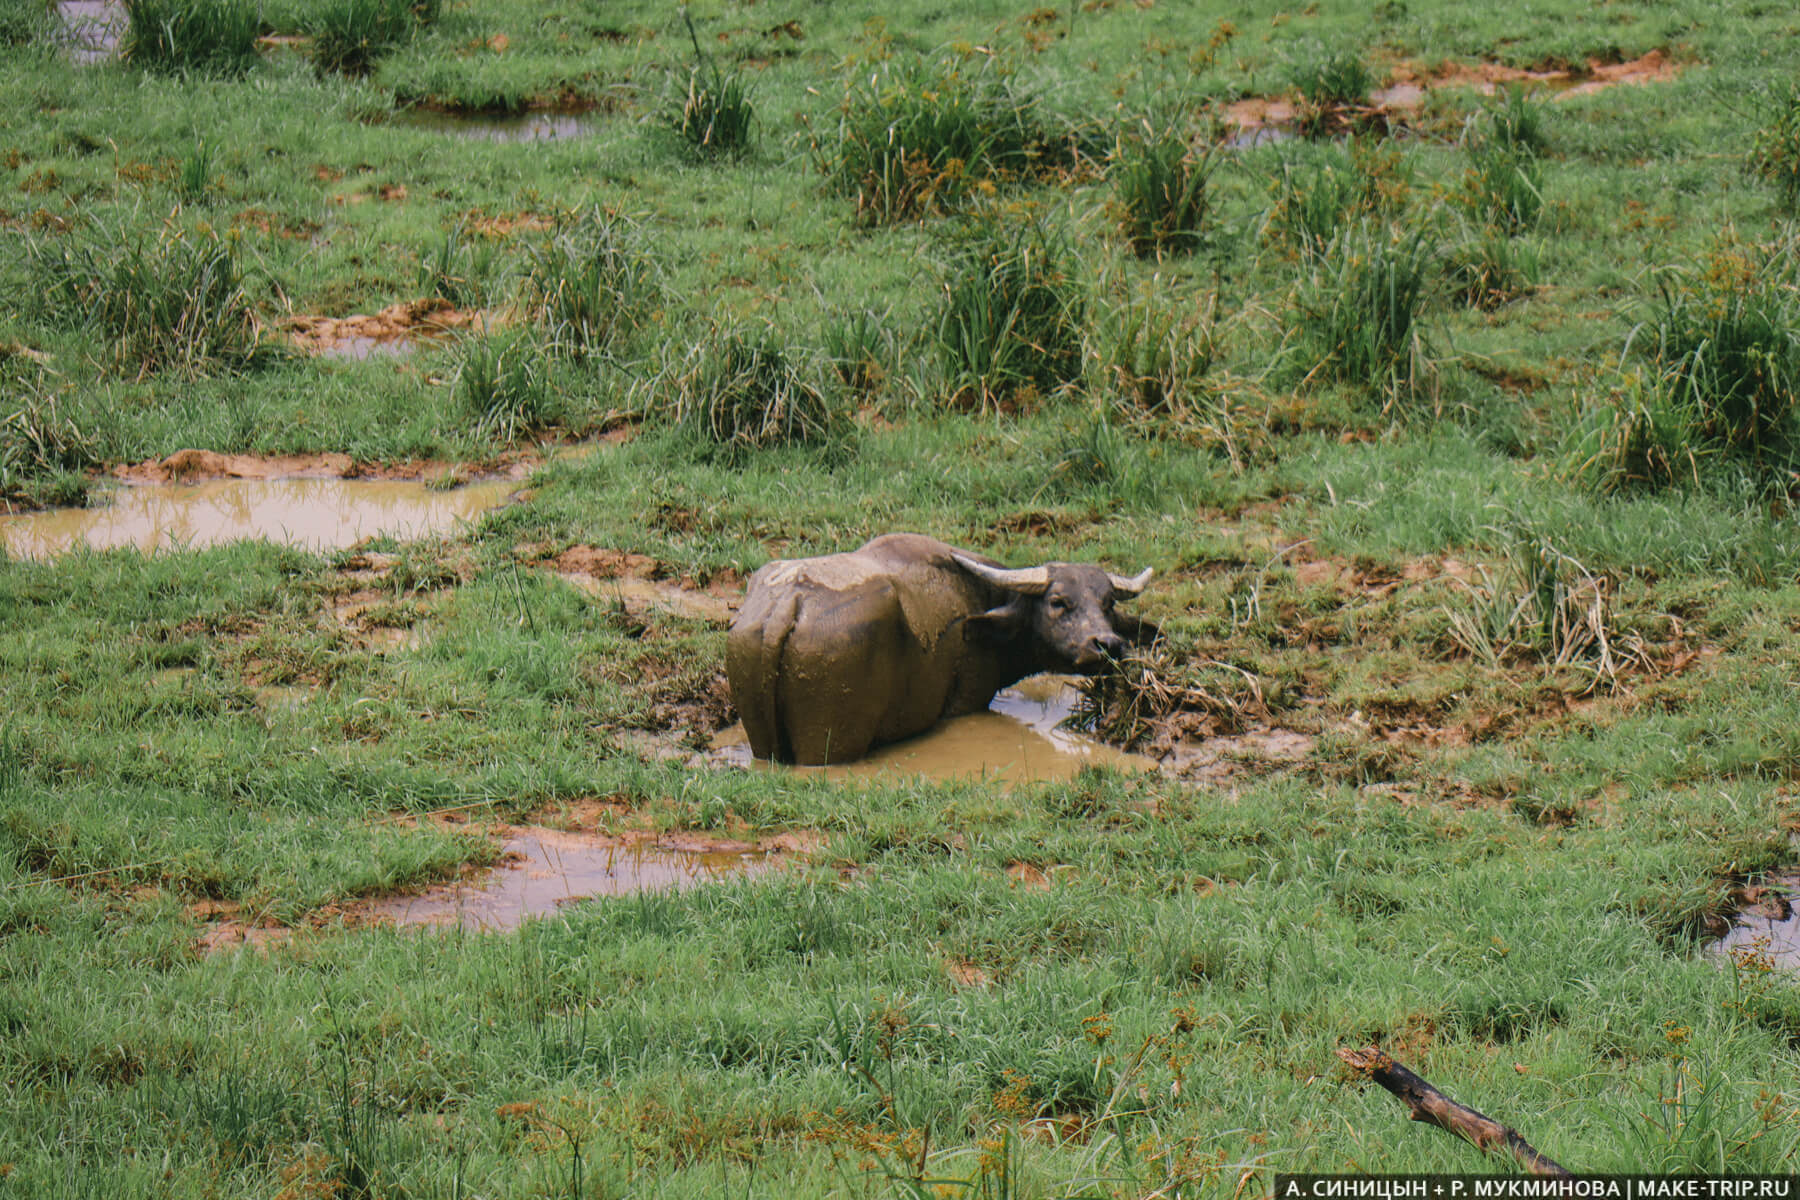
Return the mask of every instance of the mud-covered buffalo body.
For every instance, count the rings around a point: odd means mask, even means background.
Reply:
[[[1016,570],[918,534],[888,534],[850,553],[768,563],[754,574],[727,642],[727,675],[754,754],[759,758],[806,764],[852,761],[876,745],[919,734],[942,718],[985,709],[997,690],[1039,671],[1096,673],[1118,656],[1127,643],[1147,639],[1153,628],[1113,607],[1142,590],[1151,572],[1127,580],[1089,565],[1058,563]]]

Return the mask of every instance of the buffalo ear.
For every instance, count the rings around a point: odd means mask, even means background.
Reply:
[[[964,624],[965,637],[989,644],[1008,641],[1019,635],[1026,626],[1024,607],[1014,602],[967,617]]]

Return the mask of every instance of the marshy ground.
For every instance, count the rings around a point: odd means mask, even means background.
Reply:
[[[1226,19],[1172,2],[929,6],[220,0],[94,5],[0,2],[0,407],[0,1196],[1252,1196],[1278,1171],[1472,1171],[1506,1166],[1417,1124],[1334,1053],[1374,1044],[1575,1170],[1795,1172],[1800,1008],[1791,959],[1800,662],[1798,101],[1792,14],[1764,5],[1250,5]],[[1076,697],[1031,689],[954,731],[984,768],[919,774],[944,741],[847,773],[742,767],[721,655],[742,582],[767,559],[842,550],[889,530],[918,530],[1016,564],[1059,558],[1158,573],[1137,606],[1166,636]],[[1030,742],[1064,704],[1089,744]],[[1075,755],[1025,778],[986,764],[1037,757]]]

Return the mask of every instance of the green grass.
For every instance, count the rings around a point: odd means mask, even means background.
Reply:
[[[250,69],[258,60],[256,40],[260,33],[260,16],[254,0],[130,0],[125,6],[130,19],[120,46],[121,57],[129,63],[163,71],[207,71],[240,74]]]
[[[108,500],[102,471],[183,450],[348,455],[360,466],[471,476],[604,431],[603,445],[526,470],[505,507],[450,535],[319,555],[267,544],[0,563],[0,1192],[50,1196],[907,1196],[929,1191],[1024,1196],[1264,1195],[1275,1170],[1484,1172],[1506,1169],[1339,1070],[1335,1050],[1375,1044],[1576,1170],[1795,1172],[1796,1005],[1791,977],[1702,949],[1736,888],[1794,863],[1800,541],[1792,515],[1792,281],[1781,101],[1800,59],[1782,6],[1251,6],[1224,22],[1191,6],[693,5],[702,56],[755,100],[754,148],[700,159],[670,132],[697,58],[679,5],[473,0],[391,14],[398,39],[343,75],[286,41],[227,71],[74,61],[47,5],[6,8],[0,44],[0,505]],[[558,577],[591,559],[710,603],[770,559],[832,552],[905,528],[1020,564],[1062,559],[1157,573],[1133,610],[1164,633],[1093,690],[1086,715],[1109,738],[1180,757],[1182,772],[1023,785],[884,778],[865,786],[692,764],[724,716],[724,623]],[[570,905],[514,934],[425,936],[341,924],[338,913],[492,863],[481,821],[551,819],[573,810],[604,828],[752,839],[811,829],[827,839],[811,863],[734,884]],[[1231,103],[1294,96],[1294,64],[1348,64],[1329,102],[1353,118],[1381,77],[1490,60],[1522,68],[1628,59],[1660,48],[1674,78],[1580,94],[1437,92],[1391,130],[1201,153]],[[1137,254],[1110,154],[1119,131],[1170,127],[1198,131],[1179,163],[1208,162],[1198,240]],[[281,352],[293,318],[362,314],[434,297],[483,312],[492,334],[359,361]],[[578,115],[573,134],[526,143],[465,138],[405,108]],[[1541,204],[1522,220],[1468,177],[1483,154],[1523,170]],[[221,905],[291,940],[210,956],[196,946]],[[270,0],[265,30],[297,34],[314,5]]]
[[[263,354],[234,243],[205,228],[132,229],[120,224],[66,237],[31,239],[26,244],[29,276],[36,290],[31,301],[42,318],[65,327],[96,329],[109,343],[104,353],[110,367],[124,373],[145,374],[170,370],[192,373],[249,366]]]
[[[1207,216],[1207,178],[1212,164],[1195,157],[1185,138],[1170,131],[1123,139],[1115,152],[1112,168],[1122,230],[1129,247],[1140,256],[1191,252],[1200,245]]]
[[[359,75],[368,73],[379,60],[405,45],[414,37],[421,22],[436,18],[434,10],[422,10],[409,0],[324,0],[304,7],[298,27],[310,40],[309,54],[321,70]]]
[[[1000,220],[990,219],[973,226],[958,247],[945,284],[946,295],[936,335],[950,379],[950,400],[963,407],[1007,406],[1047,394],[1080,378],[1087,298],[1065,238],[1057,231],[1034,223],[1009,229]]]

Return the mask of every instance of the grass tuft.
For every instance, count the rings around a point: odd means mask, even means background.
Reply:
[[[1543,209],[1543,167],[1536,157],[1510,147],[1476,143],[1469,147],[1470,164],[1457,199],[1470,218],[1511,236],[1524,232],[1536,226]]]
[[[546,354],[530,331],[515,331],[508,333],[481,333],[464,340],[455,385],[456,402],[463,415],[473,424],[476,437],[509,442],[538,431],[553,420],[554,406]]]
[[[0,385],[7,398],[0,410],[0,509],[18,502],[30,507],[81,504],[87,483],[81,472],[100,462],[93,436],[64,411],[59,397],[35,371],[13,365],[11,360],[0,361]]]
[[[367,75],[376,62],[413,39],[420,25],[436,19],[438,6],[435,0],[422,6],[409,0],[319,0],[307,7],[299,23],[301,31],[310,38],[310,54],[319,70],[354,75]]]
[[[1800,209],[1800,84],[1787,82],[1775,86],[1767,95],[1764,102],[1768,111],[1766,121],[1756,132],[1746,164],[1753,175],[1774,184],[1784,207],[1790,212]]]
[[[1006,227],[991,219],[976,224],[959,247],[945,287],[944,305],[936,335],[950,372],[952,402],[967,409],[1017,405],[1077,381],[1081,375],[1087,300],[1077,278],[1071,252],[1061,236],[1038,222]]]
[[[807,357],[791,349],[776,327],[735,325],[717,329],[690,351],[686,363],[667,377],[663,388],[670,416],[699,449],[701,457],[740,462],[756,451],[782,445],[818,445],[842,448],[849,431],[843,412],[814,380]]]
[[[523,289],[524,309],[544,325],[548,346],[576,358],[613,352],[655,317],[664,299],[660,270],[639,228],[625,216],[595,208],[560,227],[545,244],[534,251]]]
[[[840,311],[830,314],[822,327],[821,338],[826,357],[843,385],[853,392],[866,395],[877,392],[885,385],[899,359],[896,335],[887,322],[887,314],[861,308]]]
[[[425,255],[420,264],[419,281],[426,294],[444,299],[458,308],[473,308],[483,306],[488,300],[491,280],[495,270],[495,254],[492,244],[485,239],[470,239],[465,223],[459,220],[452,225]]]
[[[1447,264],[1448,276],[1455,295],[1467,306],[1487,312],[1530,294],[1536,288],[1540,275],[1540,261],[1536,247],[1488,228],[1471,236],[1449,253]]]
[[[1337,52],[1296,64],[1290,71],[1290,78],[1300,97],[1296,122],[1298,130],[1307,138],[1321,138],[1338,131],[1344,123],[1344,109],[1364,103],[1374,82],[1373,73],[1359,55],[1348,52]]]
[[[241,75],[258,62],[256,42],[262,27],[256,0],[127,0],[128,25],[121,41],[121,57],[130,64],[161,71],[196,71]]]
[[[915,60],[909,65],[884,69],[847,87],[833,144],[826,148],[815,143],[815,161],[835,189],[856,199],[858,220],[871,224],[889,223],[940,212],[963,202],[973,193],[990,193],[999,184],[1031,175],[1043,168],[1068,163],[1068,143],[1051,137],[1035,96],[1018,91],[1009,79],[990,69],[971,75],[956,66],[938,66]]]
[[[111,340],[115,369],[143,376],[170,369],[193,373],[249,366],[263,355],[233,244],[215,233],[167,229],[154,233],[96,224],[86,233],[26,241],[32,300],[41,316],[67,328],[95,328]]]
[[[1111,174],[1122,228],[1129,245],[1139,257],[1191,252],[1199,247],[1208,211],[1207,186],[1212,164],[1208,158],[1194,153],[1186,140],[1173,131],[1148,131],[1121,140],[1115,151]]]
[[[1788,250],[1770,253],[1759,263],[1740,251],[1722,250],[1701,273],[1677,272],[1662,276],[1655,315],[1639,335],[1646,335],[1647,350],[1667,377],[1673,399],[1692,408],[1698,437],[1755,457],[1771,451],[1778,436],[1790,433],[1800,386],[1800,300],[1796,294]]]
[[[1313,271],[1299,286],[1287,319],[1309,379],[1330,379],[1393,395],[1413,388],[1426,362],[1418,320],[1434,265],[1434,250],[1423,230],[1403,234],[1363,222],[1342,232],[1315,261]]]

